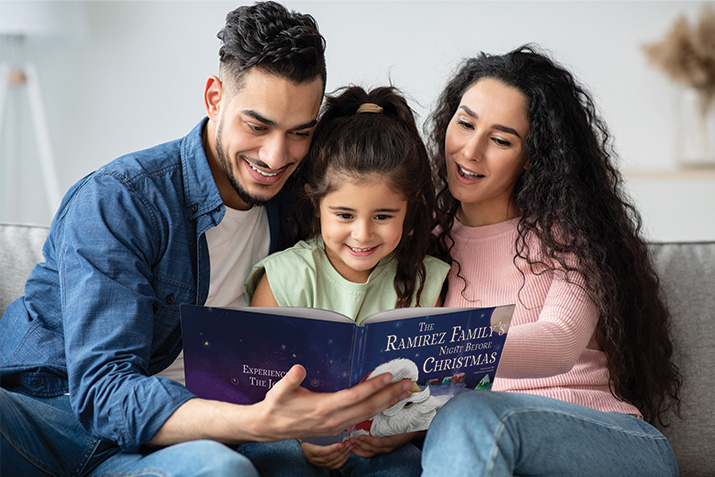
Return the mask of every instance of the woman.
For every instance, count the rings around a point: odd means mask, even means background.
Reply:
[[[431,120],[430,144],[434,156],[441,218],[439,240],[454,261],[444,306],[517,304],[492,392],[464,393],[451,401],[438,413],[427,435],[423,457],[424,475],[677,475],[677,464],[666,438],[648,422],[659,421],[669,406],[679,407],[680,375],[672,360],[673,349],[668,333],[669,314],[661,299],[658,282],[640,233],[640,217],[624,197],[607,127],[597,114],[592,98],[565,69],[531,47],[523,47],[504,55],[482,55],[464,62],[441,96]]]

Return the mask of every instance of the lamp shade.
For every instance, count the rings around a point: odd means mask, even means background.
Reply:
[[[87,32],[87,20],[84,2],[74,1],[46,1],[24,0],[1,0],[0,5],[0,35],[9,36],[21,36],[30,41],[41,40],[67,40],[83,38]]]

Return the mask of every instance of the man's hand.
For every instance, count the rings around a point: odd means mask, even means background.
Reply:
[[[294,365],[288,372],[266,395],[264,400],[254,405],[257,415],[264,423],[261,430],[256,433],[255,441],[264,441],[316,436],[335,435],[353,424],[370,418],[408,396],[408,391],[412,384],[408,379],[391,384],[392,375],[387,373],[365,381],[351,388],[333,393],[315,393],[300,386],[306,375],[305,369],[299,365]]]
[[[232,445],[248,442],[266,442],[305,437],[335,435],[353,424],[370,418],[408,396],[412,383],[409,379],[391,383],[392,375],[384,374],[365,381],[351,388],[333,393],[318,393],[310,391],[300,386],[306,375],[305,368],[296,364],[267,394],[263,401],[250,405],[239,405],[217,401],[195,398],[184,403],[169,417],[148,444],[152,446],[164,446],[197,439],[212,439]]]
[[[425,433],[425,431],[418,431],[416,432],[407,433],[384,437],[378,437],[367,435],[362,435],[356,438],[352,438],[346,441],[352,448],[352,453],[359,457],[368,458],[376,455],[389,453],[397,449],[413,439]]]

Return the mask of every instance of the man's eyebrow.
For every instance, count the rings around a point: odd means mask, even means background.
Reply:
[[[243,114],[247,115],[260,122],[268,126],[272,127],[276,127],[277,123],[274,121],[265,117],[256,111],[254,110],[242,110]],[[295,131],[312,128],[317,124],[317,119],[314,119],[304,124],[297,125],[289,130]]]
[[[493,128],[506,133],[514,135],[523,140],[518,132],[514,129],[510,127],[498,124],[492,125],[492,129]],[[463,110],[466,114],[475,119],[478,119],[478,115],[472,110],[467,106],[463,105],[458,108]]]
[[[243,110],[243,114],[252,117],[252,118],[269,126],[274,127],[276,126],[276,122],[265,117],[261,115],[261,114],[254,110]]]
[[[314,119],[304,124],[297,125],[297,126],[290,129],[293,131],[297,131],[314,127],[317,123],[317,119]]]

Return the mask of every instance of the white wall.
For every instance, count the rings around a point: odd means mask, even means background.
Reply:
[[[678,15],[698,16],[702,2],[648,1],[512,1],[508,2],[392,1],[285,1],[289,8],[313,14],[327,40],[328,90],[350,83],[374,87],[391,81],[408,95],[415,109],[423,118],[460,58],[482,51],[501,53],[528,42],[538,43],[571,69],[592,90],[615,137],[624,170],[669,170],[677,168],[676,137],[680,89],[647,62],[640,45],[663,38]],[[54,154],[59,166],[59,181],[63,191],[79,178],[121,154],[183,136],[203,115],[202,91],[206,77],[217,72],[217,33],[227,12],[241,3],[220,1],[86,1],[90,32],[82,42],[27,45],[26,53],[38,67]],[[660,240],[715,240],[715,217],[708,204],[715,203],[715,175],[702,180],[697,174],[674,180],[633,175],[629,186],[644,215],[648,237]],[[2,161],[19,161],[23,178],[10,180],[19,189],[12,199],[0,198],[0,220],[48,223],[52,215],[46,210],[37,153],[32,134],[16,126],[31,128],[25,100],[9,98],[22,117],[10,121],[18,128],[11,138],[0,136]],[[18,136],[15,152],[4,152]]]

